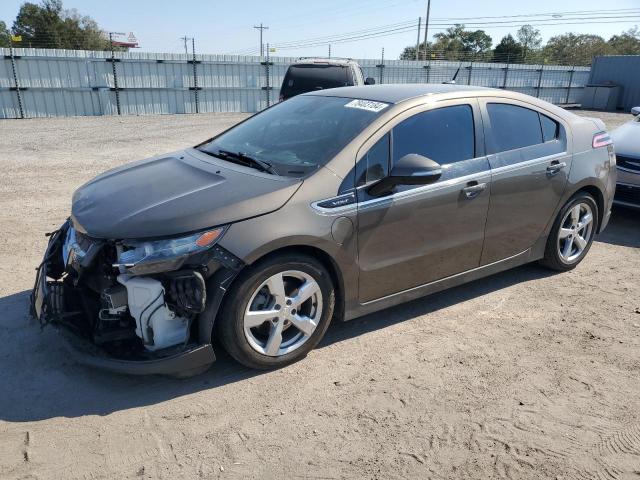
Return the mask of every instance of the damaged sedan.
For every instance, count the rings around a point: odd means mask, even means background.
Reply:
[[[451,85],[383,85],[341,88],[305,94],[277,104],[193,148],[125,165],[96,177],[74,192],[70,217],[51,236],[31,295],[31,311],[41,324],[57,324],[84,363],[122,373],[190,375],[206,370],[215,360],[214,340],[243,365],[262,369],[282,366],[301,359],[320,342],[332,319],[347,320],[536,260],[557,271],[574,269],[588,253],[595,234],[607,226],[616,182],[616,163],[610,139],[601,121],[580,117],[538,99],[507,91]]]

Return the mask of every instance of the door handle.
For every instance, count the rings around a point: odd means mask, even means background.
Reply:
[[[562,162],[554,161],[553,163],[548,166],[546,170],[548,175],[552,176],[558,173],[568,165],[564,162]]]
[[[479,183],[476,181],[467,182],[467,186],[462,189],[467,198],[473,198],[479,194],[486,189],[487,183]]]

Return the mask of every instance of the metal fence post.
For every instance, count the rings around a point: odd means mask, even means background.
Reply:
[[[16,65],[15,60],[16,56],[14,54],[13,40],[10,44],[10,56],[13,78],[15,86],[15,89],[17,96],[20,118],[23,119],[25,118],[22,97],[21,93],[21,89],[18,78]]]
[[[198,89],[197,70],[197,66],[195,48],[195,41],[192,37],[192,52],[193,74],[194,89],[195,109],[195,113],[199,113],[199,98],[198,93],[199,87]]]
[[[536,91],[536,97],[538,98],[540,97],[541,87],[542,82],[544,65],[541,65],[540,69],[539,70],[539,74]]]
[[[266,48],[266,85],[267,107],[271,106],[270,105],[270,50],[269,43],[267,43]]]
[[[112,70],[114,82],[114,88],[116,98],[116,102],[117,114],[121,116],[121,107],[119,93],[117,73],[113,42],[113,32],[109,32],[109,36],[111,55]]]
[[[385,68],[384,61],[384,48],[382,48],[381,63],[375,66],[378,68],[379,72],[379,82],[377,83],[382,84],[383,82],[383,69]]]
[[[508,76],[510,59],[510,54],[508,54],[507,58],[507,62],[505,67],[504,68],[504,75],[502,89],[506,89]]]
[[[468,74],[467,85],[471,85],[471,79],[473,68],[473,61],[471,61],[467,68],[468,68]]]
[[[265,91],[266,101],[268,108],[270,105],[270,92],[271,88],[270,81],[270,66],[274,64],[270,60],[269,48],[269,44],[266,45],[267,50],[267,54],[265,60],[259,63],[265,67],[265,85],[260,88]]]
[[[569,104],[571,89],[575,68],[573,65],[572,68],[569,72],[570,74],[569,76],[569,80],[567,88],[567,93],[566,97],[565,104]]]

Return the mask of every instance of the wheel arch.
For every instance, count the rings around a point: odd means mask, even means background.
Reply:
[[[343,319],[345,310],[345,282],[343,273],[334,258],[326,251],[315,246],[300,244],[292,244],[275,248],[256,257],[249,263],[245,264],[242,269],[233,275],[228,283],[222,287],[216,277],[211,278],[211,283],[208,287],[208,292],[217,292],[218,298],[209,295],[207,308],[205,312],[207,317],[201,315],[199,323],[199,338],[203,341],[209,341],[214,336],[216,321],[228,298],[228,292],[238,281],[242,281],[243,273],[260,262],[281,254],[296,253],[307,255],[319,261],[328,271],[335,290],[335,305],[333,319]],[[213,299],[210,303],[209,298]]]
[[[300,244],[292,244],[274,249],[262,255],[249,264],[246,268],[277,255],[297,253],[307,255],[319,261],[326,269],[329,273],[332,282],[334,286],[336,295],[335,304],[334,318],[340,318],[344,315],[345,295],[345,283],[343,273],[334,258],[326,251],[316,246]]]
[[[600,188],[593,184],[589,184],[583,186],[578,189],[572,194],[570,198],[574,196],[579,193],[584,192],[590,194],[594,199],[596,203],[598,210],[598,222],[596,232],[600,234],[603,219],[605,214],[604,210],[605,206],[605,202],[604,195]]]

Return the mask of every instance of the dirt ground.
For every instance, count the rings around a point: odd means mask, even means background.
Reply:
[[[55,329],[41,330],[27,315],[28,292],[45,246],[44,233],[57,227],[69,213],[71,193],[77,186],[108,167],[197,143],[243,117],[239,115],[202,115],[0,121],[0,343],[0,479],[42,479],[317,478],[634,479],[640,479],[640,213],[617,208],[607,231],[598,237],[586,260],[571,273],[554,274],[532,264],[347,323],[332,325],[320,346],[301,362],[276,372],[256,373],[239,366],[218,349],[219,360],[209,372],[186,381],[160,377],[135,378],[112,375],[75,364],[61,346]],[[602,117],[611,129],[631,116],[621,114],[592,114]]]

